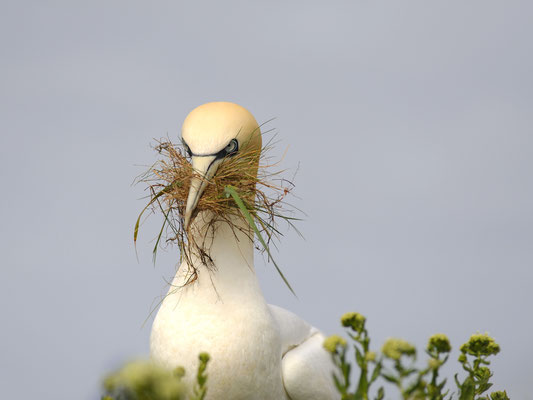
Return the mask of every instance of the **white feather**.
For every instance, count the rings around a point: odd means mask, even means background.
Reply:
[[[197,270],[197,279],[189,284],[192,276],[185,262],[181,265],[154,321],[150,341],[152,358],[168,367],[184,366],[188,372],[185,379],[193,384],[199,352],[208,352],[211,357],[208,367],[207,400],[328,400],[337,398],[332,381],[332,362],[329,355],[322,347],[323,335],[297,316],[279,307],[267,305],[260,289],[253,265],[253,236],[247,223],[237,218],[232,218],[233,230],[226,222],[219,223],[211,230],[205,225],[210,216],[200,212],[191,223],[189,233],[199,241],[203,239],[216,268],[210,269],[193,255],[192,264]],[[209,103],[192,112],[184,125],[188,143],[197,147],[203,145],[222,127],[233,126],[232,131],[257,136],[257,124],[247,110],[230,103]],[[220,132],[221,143],[226,140],[227,128]],[[240,126],[253,127],[246,132]],[[260,144],[260,136],[255,139]]]

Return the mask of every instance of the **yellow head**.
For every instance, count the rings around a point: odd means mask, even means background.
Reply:
[[[233,103],[225,102],[212,102],[200,106],[191,111],[186,118],[182,127],[182,137],[183,143],[191,158],[191,164],[195,170],[203,179],[196,177],[192,180],[188,197],[184,219],[185,228],[187,228],[194,210],[206,186],[206,181],[214,176],[218,167],[225,157],[229,157],[245,149],[261,149],[261,134],[259,126],[251,113],[243,107]]]

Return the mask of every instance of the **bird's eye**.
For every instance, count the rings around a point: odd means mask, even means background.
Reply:
[[[238,150],[238,142],[236,139],[232,139],[229,143],[224,149],[224,151],[226,155],[231,155],[235,154]]]
[[[184,142],[183,141],[183,146],[186,153],[189,157],[192,157],[192,152],[189,146]]]

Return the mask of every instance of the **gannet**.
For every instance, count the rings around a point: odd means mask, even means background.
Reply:
[[[191,271],[183,261],[177,272],[167,295],[162,302],[153,323],[150,341],[151,359],[170,368],[183,365],[188,372],[186,378],[193,381],[200,352],[207,352],[212,357],[208,367],[207,400],[326,400],[339,398],[332,380],[333,365],[330,356],[323,348],[324,337],[322,333],[294,314],[282,308],[267,304],[261,291],[254,269],[254,248],[246,221],[235,218],[232,222],[244,230],[231,229],[227,223],[221,222],[213,230],[205,231],[209,215],[199,213],[193,218],[195,208],[205,188],[206,182],[196,177],[191,182],[184,218],[189,234],[206,237],[215,268],[209,268],[193,255],[190,259],[197,271],[197,278],[191,283]],[[261,135],[259,126],[250,112],[239,105],[227,102],[214,102],[199,106],[186,117],[182,129],[182,140],[190,155],[193,168],[208,180],[213,176],[224,159],[250,145],[261,150]]]

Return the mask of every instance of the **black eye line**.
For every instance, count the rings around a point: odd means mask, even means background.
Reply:
[[[228,155],[231,156],[235,155],[238,151],[238,142],[234,137],[223,149],[216,153],[206,154],[196,154],[192,152],[192,151],[185,141],[182,138],[182,142],[186,150],[190,157],[194,156],[197,157],[207,157],[216,156],[215,160],[223,158]],[[226,149],[231,143],[235,143],[236,145],[235,150],[231,151],[233,152],[228,153]]]
[[[189,157],[192,157],[193,154],[190,148],[186,142],[182,139],[182,144],[186,152]]]

